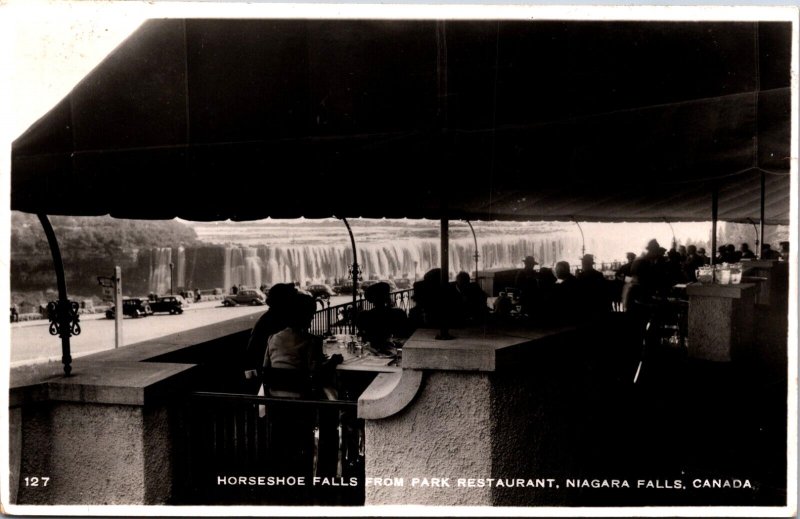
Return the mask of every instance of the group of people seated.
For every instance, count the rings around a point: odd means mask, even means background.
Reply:
[[[458,327],[485,322],[489,314],[489,308],[487,304],[488,296],[476,282],[471,281],[468,273],[462,271],[457,274],[455,281],[442,286],[442,278],[441,269],[436,268],[427,272],[421,281],[414,283],[414,297],[415,304],[409,314],[411,328],[425,327],[434,328],[446,324],[451,327]]]
[[[561,324],[598,316],[611,310],[611,301],[606,281],[602,273],[595,269],[595,260],[593,254],[585,254],[581,259],[581,268],[573,275],[569,262],[563,261],[557,262],[554,269],[543,267],[537,271],[533,267],[538,264],[533,256],[528,256],[523,259],[524,268],[517,273],[513,287],[499,295],[494,304],[496,318],[502,320],[514,313],[516,301],[516,316],[541,324]]]

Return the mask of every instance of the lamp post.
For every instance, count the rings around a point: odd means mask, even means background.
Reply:
[[[173,274],[174,268],[174,263],[170,262],[169,264],[170,272],[170,295],[174,295],[173,289],[174,285],[174,278]]]

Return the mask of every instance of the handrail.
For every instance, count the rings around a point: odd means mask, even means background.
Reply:
[[[357,402],[344,400],[323,400],[284,398],[279,398],[246,394],[198,391],[188,393],[190,397],[204,398],[231,401],[259,404],[266,404],[319,407],[357,408]]]
[[[332,333],[332,329],[336,327],[349,327],[350,324],[356,324],[353,322],[353,313],[351,310],[354,305],[353,301],[333,306],[329,306],[317,311],[314,315],[311,325],[311,333],[318,335],[323,335]],[[399,307],[408,313],[413,295],[413,289],[405,289],[390,293],[390,297],[395,307]],[[356,308],[356,313],[371,309],[374,305],[362,297],[356,300],[355,304]]]

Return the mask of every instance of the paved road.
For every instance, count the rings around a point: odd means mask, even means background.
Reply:
[[[124,345],[129,345],[185,330],[219,322],[254,313],[262,313],[268,308],[264,306],[241,306],[229,308],[224,307],[218,302],[191,304],[182,315],[159,314],[139,319],[127,318],[123,319],[123,333]],[[57,360],[61,358],[59,338],[49,334],[47,320],[11,324],[11,367]],[[72,356],[76,357],[114,348],[114,321],[93,315],[81,317],[81,334],[71,339]],[[335,305],[348,301],[347,297],[333,297],[330,304]]]

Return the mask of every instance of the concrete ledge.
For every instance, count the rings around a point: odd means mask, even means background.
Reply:
[[[742,298],[742,293],[752,289],[754,290],[756,285],[747,283],[727,285],[713,284],[708,284],[692,283],[687,286],[687,296],[716,297],[738,299]]]
[[[416,396],[422,384],[422,370],[403,369],[401,373],[387,373],[379,374],[361,395],[358,400],[358,417],[364,419],[381,419],[394,415],[406,407]]]
[[[404,369],[418,369],[452,371],[473,371],[494,372],[507,363],[510,358],[531,348],[575,331],[577,327],[573,326],[548,329],[515,327],[505,326],[501,328],[490,327],[455,329],[450,332],[456,337],[451,340],[435,340],[438,330],[430,329],[418,329],[404,345],[402,365]]]
[[[146,341],[77,358],[73,362],[72,376],[64,377],[60,363],[53,363],[41,372],[34,370],[33,375],[12,371],[9,406],[19,406],[28,403],[50,401],[143,406],[166,396],[177,386],[182,384],[196,366],[190,362],[182,362],[182,354],[238,334],[249,334],[259,315],[254,314]]]

